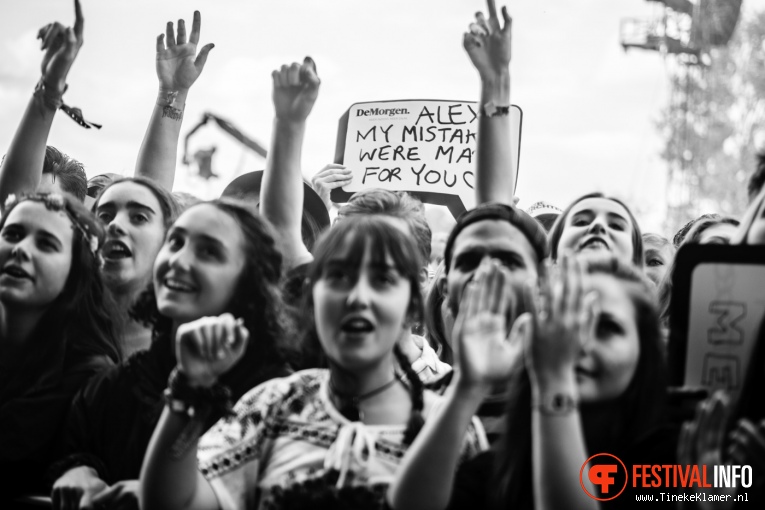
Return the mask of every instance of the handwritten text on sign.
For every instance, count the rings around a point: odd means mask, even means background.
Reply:
[[[353,171],[353,182],[343,189],[350,192],[373,188],[458,195],[467,209],[474,207],[475,155],[478,118],[478,103],[434,100],[403,100],[405,101],[358,103],[350,107],[344,157],[344,164]],[[513,163],[517,173],[521,113],[519,108],[513,107],[510,112],[513,137],[511,142]]]
[[[686,360],[685,385],[692,387],[721,388],[736,393],[740,391],[765,308],[765,300],[762,295],[762,289],[765,284],[765,273],[762,265],[705,263],[697,266],[693,273],[691,286],[692,292],[689,313],[688,351]]]

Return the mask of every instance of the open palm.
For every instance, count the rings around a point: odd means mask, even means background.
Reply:
[[[168,90],[188,90],[198,78],[204,68],[209,52],[215,45],[211,44],[204,45],[197,56],[197,47],[199,40],[201,25],[201,14],[196,10],[194,17],[191,33],[187,39],[184,20],[179,20],[177,38],[174,30],[173,23],[169,22],[165,33],[157,37],[156,68],[161,87]]]

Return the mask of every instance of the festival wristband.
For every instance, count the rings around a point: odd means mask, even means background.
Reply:
[[[574,397],[568,393],[550,393],[535,399],[532,405],[532,409],[537,410],[541,413],[550,416],[562,416],[569,415],[578,408],[578,403]]]
[[[510,105],[497,105],[492,100],[487,103],[481,105],[480,111],[480,115],[484,117],[492,117],[505,116],[509,115],[510,109]]]
[[[33,96],[40,98],[44,106],[53,111],[60,109],[76,122],[86,129],[93,127],[100,129],[102,125],[91,122],[84,119],[81,109],[69,106],[64,103],[62,97],[69,86],[65,85],[63,90],[60,94],[52,90],[44,83],[44,77],[41,77],[34,90]]]

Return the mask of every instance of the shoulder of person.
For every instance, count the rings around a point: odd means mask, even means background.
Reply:
[[[240,398],[235,407],[236,414],[248,414],[259,409],[262,413],[265,408],[279,405],[284,400],[311,396],[316,394],[322,381],[327,377],[327,369],[314,369],[300,370],[285,377],[280,377],[268,380],[253,388]]]

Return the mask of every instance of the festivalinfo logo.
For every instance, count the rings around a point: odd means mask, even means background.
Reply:
[[[598,453],[587,459],[580,469],[580,484],[587,495],[598,501],[610,501],[621,495],[628,486],[641,489],[700,488],[734,488],[738,487],[749,488],[752,484],[752,468],[748,465],[713,465],[711,472],[706,465],[632,465],[631,473],[617,456],[607,453]]]

